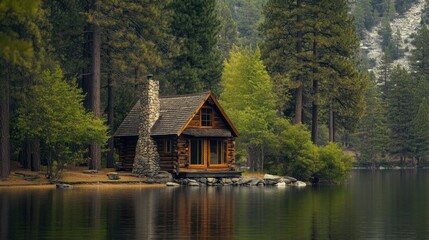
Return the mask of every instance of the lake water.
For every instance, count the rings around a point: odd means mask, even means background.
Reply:
[[[351,180],[346,184],[338,186],[323,186],[302,188],[248,187],[177,187],[173,188],[161,187],[117,186],[110,187],[96,186],[78,186],[71,190],[57,190],[51,187],[0,188],[0,239],[191,239],[429,239],[429,170],[418,170],[389,171],[353,171]]]

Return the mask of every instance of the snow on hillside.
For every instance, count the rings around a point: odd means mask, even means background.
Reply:
[[[411,49],[414,47],[410,44],[412,40],[411,35],[416,32],[417,29],[421,20],[421,13],[423,8],[425,4],[425,0],[419,0],[403,15],[399,15],[390,23],[393,34],[394,35],[399,28],[401,35],[401,49],[408,49],[402,58],[395,60],[393,64],[395,65],[399,64],[403,66],[408,69],[409,67],[408,59],[411,54]],[[381,43],[381,37],[378,33],[381,27],[381,23],[371,29],[371,31],[367,33],[364,39],[361,43],[361,49],[367,50],[368,59],[374,59],[376,63],[375,67],[369,70],[374,72],[378,75],[376,70],[380,63],[382,54]]]

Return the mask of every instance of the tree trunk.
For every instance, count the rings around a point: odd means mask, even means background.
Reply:
[[[302,105],[303,97],[303,87],[301,83],[300,85],[297,89],[296,96],[296,103],[295,108],[296,106],[295,113],[295,118],[294,123],[297,124],[302,123],[302,109],[303,103]]]
[[[315,39],[313,42],[313,70],[312,68],[313,76],[313,88],[312,109],[312,123],[311,138],[313,143],[317,145],[318,141],[318,104],[319,96],[318,87],[317,70],[316,66],[317,62],[317,42]],[[316,38],[317,34],[318,33],[314,33],[314,37]]]
[[[334,142],[334,115],[332,107],[332,104],[330,104],[329,107],[329,142]]]
[[[3,179],[8,177],[10,173],[10,134],[9,130],[10,118],[10,110],[9,106],[10,98],[9,79],[0,80],[0,178]]]
[[[37,139],[33,139],[31,143],[32,150],[31,165],[31,170],[34,171],[40,171],[40,140]]]
[[[92,77],[89,83],[89,101],[90,109],[93,113],[95,117],[100,118],[101,116],[101,111],[100,88],[100,61],[101,45],[100,26],[96,23],[91,23],[92,33],[93,38],[91,50],[92,52]],[[101,148],[99,144],[91,144],[90,146],[89,155],[91,159],[89,166],[89,169],[99,170],[101,167]],[[93,0],[93,8],[95,12],[98,12],[99,10],[98,0]]]
[[[115,152],[113,135],[114,127],[114,106],[113,83],[112,74],[111,70],[108,70],[107,76],[108,86],[108,99],[107,108],[108,124],[110,132],[110,136],[111,136],[108,141],[108,146],[109,150],[107,154],[107,167],[109,168],[113,168],[114,166],[114,152]],[[110,54],[109,49],[107,52],[107,57],[108,65],[109,69],[111,67]]]
[[[296,95],[295,116],[294,124],[298,124],[302,122],[302,109],[303,103],[302,105],[303,97],[303,90],[302,77],[302,73],[300,72],[302,69],[299,69],[296,78],[297,83],[298,82],[299,86],[297,89]],[[296,53],[297,61],[299,68],[301,68],[301,57],[300,55],[302,51],[302,33],[301,29],[303,28],[298,28],[296,46]],[[302,23],[301,6],[302,8],[301,0],[297,0],[297,12],[298,10],[297,19],[297,24],[299,27]]]

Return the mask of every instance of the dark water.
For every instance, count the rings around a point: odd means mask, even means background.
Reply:
[[[429,171],[355,171],[348,185],[309,187],[301,189],[287,188],[282,189],[262,187],[212,187],[208,188],[180,187],[176,188],[156,187],[145,188],[136,186],[128,187],[79,186],[72,190],[57,190],[51,187],[35,188],[0,188],[0,239],[207,239],[429,239]]]

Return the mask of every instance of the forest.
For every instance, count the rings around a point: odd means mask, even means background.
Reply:
[[[429,31],[426,24],[429,19],[426,5],[422,12],[422,20],[412,39],[399,40],[401,35],[390,28],[390,21],[408,10],[416,0],[205,0],[60,0],[56,1],[34,0],[1,0],[0,5],[0,178],[8,178],[12,160],[34,171],[46,169],[48,178],[56,179],[66,166],[84,164],[90,169],[113,167],[117,157],[114,140],[111,136],[139,97],[139,87],[149,73],[159,80],[161,95],[185,94],[212,90],[240,133],[237,143],[238,161],[253,171],[292,175],[302,179],[320,179],[337,183],[347,176],[353,161],[368,164],[395,162],[402,165],[423,166],[429,150],[429,61]],[[383,55],[377,72],[369,71],[375,60],[367,57],[360,44],[366,33],[377,25],[381,25],[379,33],[382,38]],[[411,52],[409,69],[392,63],[406,51]],[[409,41],[415,47],[407,50],[399,48],[398,41]]]

